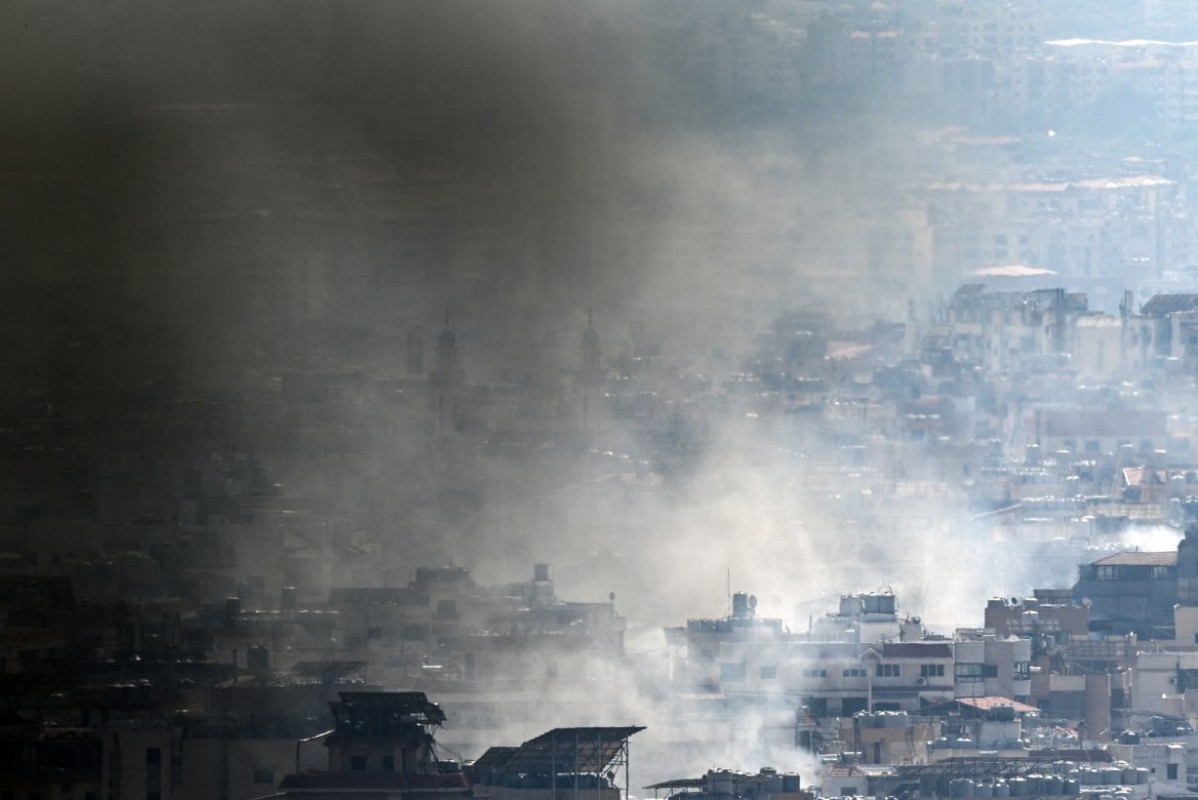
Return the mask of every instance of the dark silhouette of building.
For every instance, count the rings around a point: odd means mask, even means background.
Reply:
[[[328,771],[292,774],[284,778],[275,797],[315,800],[346,797],[409,800],[413,798],[450,798],[469,797],[470,790],[460,769],[448,767],[437,758],[433,731],[445,721],[445,714],[421,692],[341,692],[339,701],[330,703],[336,726],[325,741],[329,754]]]

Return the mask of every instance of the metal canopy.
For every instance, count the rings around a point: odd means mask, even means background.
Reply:
[[[699,789],[704,787],[706,783],[706,778],[679,778],[660,782],[643,787],[651,790],[690,788]]]
[[[378,735],[391,735],[411,729],[412,725],[429,726],[439,725],[445,721],[445,714],[439,706],[429,701],[423,692],[340,692],[340,702],[330,703],[336,720],[338,732]]]
[[[622,727],[587,727],[554,729],[522,744],[497,770],[503,774],[559,774],[563,773],[602,774],[623,755],[628,737],[645,729],[639,726]]]
[[[497,771],[501,770],[506,762],[519,748],[512,746],[492,746],[473,762],[472,767],[477,772]]]

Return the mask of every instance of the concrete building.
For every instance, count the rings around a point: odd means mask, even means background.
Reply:
[[[1090,608],[1091,630],[1118,635],[1134,634],[1142,639],[1174,639],[1174,606],[1177,601],[1177,553],[1173,551],[1160,552],[1128,552],[1111,555],[1079,567],[1079,579],[1072,589],[1076,601]]]
[[[335,587],[329,591],[328,610],[334,612],[342,633],[343,656],[363,659],[371,669],[394,680],[427,676],[433,663],[438,679],[482,684],[508,674],[543,675],[548,673],[592,675],[604,673],[604,665],[622,655],[625,621],[610,600],[602,602],[565,601],[557,596],[548,564],[536,564],[529,580],[495,587],[479,586],[464,567],[417,568],[413,581],[398,587]]]
[[[1038,406],[1028,409],[1024,417],[1021,440],[1025,445],[1036,444],[1042,454],[1066,453],[1073,456],[1094,457],[1110,453],[1121,453],[1129,446],[1140,460],[1150,458],[1158,451],[1165,451],[1170,442],[1165,411],[1128,409],[1124,410],[1091,409],[1059,406]]]
[[[862,712],[840,719],[840,742],[848,751],[860,754],[862,764],[922,763],[928,761],[928,743],[936,739],[942,729],[940,720],[930,716],[911,714],[907,712]]]
[[[992,631],[959,629],[956,633],[953,645],[954,663],[953,696],[957,699],[984,697],[1003,697],[1026,703],[1030,699],[1031,691],[1030,667],[1032,651],[1032,639],[1013,636],[1001,638]]]
[[[466,798],[470,796],[469,784],[459,768],[442,765],[436,757],[433,732],[446,719],[441,709],[419,692],[342,692],[338,701],[331,704],[336,726],[324,740],[328,755],[327,770],[319,772],[300,772],[283,777],[276,793],[264,796],[289,799],[332,800],[351,794],[356,797],[383,800],[402,800],[406,798]]]

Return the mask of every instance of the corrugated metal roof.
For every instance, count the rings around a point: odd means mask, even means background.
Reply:
[[[959,704],[985,711],[1000,707],[1010,707],[1019,713],[1033,713],[1041,711],[1037,707],[999,696],[986,696],[982,697],[974,697],[956,698]]]
[[[492,746],[485,751],[482,755],[471,764],[472,768],[477,771],[486,771],[500,768],[504,764],[508,761],[513,754],[519,749],[514,746]]]
[[[409,725],[441,725],[445,720],[445,714],[438,705],[429,701],[423,692],[339,692],[340,701],[330,703],[336,722],[337,732],[341,734],[362,735],[392,735],[406,730]]]
[[[663,789],[688,788],[702,788],[706,782],[706,778],[682,778],[664,781],[643,787],[643,788],[656,790]]]
[[[1127,486],[1162,485],[1168,482],[1168,474],[1166,470],[1157,470],[1140,467],[1127,467],[1122,470],[1123,480]]]
[[[617,757],[630,736],[645,729],[639,726],[619,727],[586,727],[554,729],[520,745],[496,771],[505,774],[544,774],[568,772],[595,774],[604,772]]]

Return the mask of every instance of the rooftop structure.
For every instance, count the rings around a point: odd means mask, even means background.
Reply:
[[[429,701],[422,692],[342,692],[340,702],[330,703],[336,722],[337,735],[348,736],[364,735],[375,737],[382,736],[405,735],[422,728],[426,733],[445,722],[445,715],[439,706]]]
[[[798,800],[811,797],[811,793],[802,791],[800,776],[796,773],[780,773],[771,768],[763,767],[757,774],[712,768],[700,778],[685,778],[663,781],[644,787],[653,790],[655,799],[662,790],[672,799],[701,800],[705,798],[730,798],[734,800]]]
[[[573,797],[585,796],[594,800],[618,800],[620,793],[615,781],[619,768],[624,767],[624,795],[628,795],[628,738],[645,729],[639,726],[589,727],[555,728],[515,747],[505,746],[490,748],[467,769],[473,781],[475,797],[534,800],[542,797],[553,798],[560,791],[569,791]]]
[[[1174,551],[1148,552],[1133,551],[1116,553],[1079,567],[1079,578],[1073,589],[1074,600],[1090,608],[1091,631],[1123,635],[1133,633],[1145,639],[1172,639],[1174,634],[1174,605],[1178,602],[1179,584],[1179,554],[1186,549],[1187,536]]]
[[[469,796],[469,786],[459,769],[450,769],[437,759],[433,731],[445,721],[445,714],[421,692],[340,692],[338,700],[330,703],[336,725],[324,741],[329,753],[328,770],[321,772],[299,772],[284,778],[275,797],[298,798],[321,798],[352,793],[356,797],[400,799],[418,796],[463,797]]]

